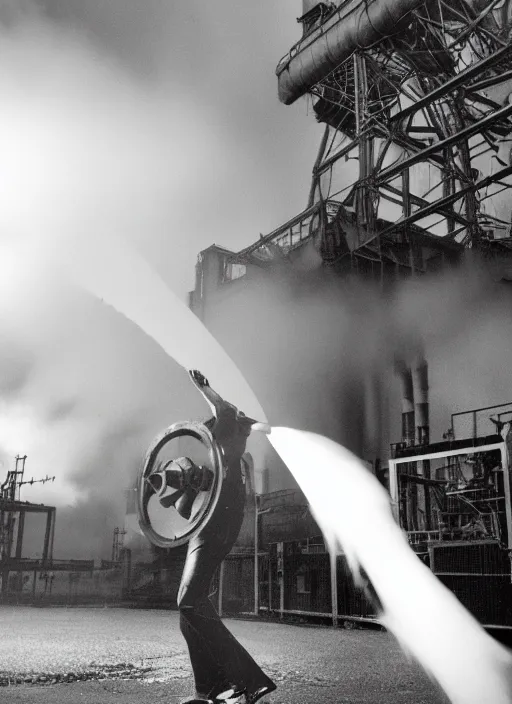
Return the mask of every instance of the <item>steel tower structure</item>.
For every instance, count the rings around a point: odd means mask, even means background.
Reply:
[[[511,253],[509,189],[512,185],[511,137],[512,129],[512,4],[507,0],[345,0],[336,4],[303,0],[303,15],[298,19],[304,35],[277,66],[279,100],[288,105],[306,95],[318,121],[327,125],[314,168],[308,206],[303,213],[239,254],[238,262],[264,260],[266,245],[273,243],[287,253],[313,235],[317,240],[325,263],[339,268],[354,267],[384,273],[389,266],[417,272],[436,267],[436,263],[466,248],[477,248],[500,259]]]

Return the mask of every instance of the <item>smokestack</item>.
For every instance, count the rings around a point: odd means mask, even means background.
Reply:
[[[428,383],[428,365],[424,358],[420,356],[414,365],[413,378],[415,420],[416,425],[415,434],[415,440],[417,445],[421,445],[428,444],[430,440],[429,433],[429,401],[428,394],[429,390]]]
[[[384,440],[386,436],[383,420],[385,415],[384,410],[385,400],[384,374],[380,367],[366,378],[365,391],[365,428],[364,459],[369,460],[374,464],[382,455],[385,445]]]
[[[401,386],[402,410],[402,440],[408,447],[414,444],[416,435],[415,426],[415,415],[413,385],[412,369],[404,364],[398,370]]]
[[[416,359],[413,369],[413,379],[416,425],[416,445],[427,445],[430,441],[429,427],[428,364],[422,356]],[[426,485],[422,487],[416,487],[416,492],[419,492],[419,501],[423,511],[423,524],[418,524],[417,529],[424,530],[432,530],[432,517],[431,494],[430,487]],[[431,476],[430,461],[426,460],[418,463],[417,470],[418,474],[428,480]],[[418,501],[418,495],[415,500]]]

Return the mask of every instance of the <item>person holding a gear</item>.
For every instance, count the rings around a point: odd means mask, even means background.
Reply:
[[[191,377],[214,411],[214,417],[205,423],[221,450],[224,473],[219,498],[210,519],[190,541],[178,594],[178,606],[180,613],[180,627],[187,644],[195,681],[196,696],[181,704],[218,704],[245,697],[245,704],[253,704],[267,694],[275,690],[276,686],[223,624],[209,597],[211,580],[216,570],[235,544],[243,521],[245,502],[245,489],[242,472],[242,458],[251,429],[256,423],[221,398],[209,385],[207,380],[198,372],[193,371]],[[213,481],[213,473],[209,468],[197,465],[186,456],[170,461],[155,477],[154,491],[160,490],[163,483],[176,490],[170,496],[161,498],[161,504],[166,507],[173,506],[185,518],[190,518],[194,502],[200,491],[208,491]],[[268,429],[260,424],[258,429]]]

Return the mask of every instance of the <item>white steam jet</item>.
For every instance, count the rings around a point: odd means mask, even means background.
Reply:
[[[172,358],[186,370],[198,369],[208,378],[214,379],[215,388],[218,393],[243,411],[247,416],[266,422],[264,412],[255,395],[237,366],[218,342],[179,297],[173,293],[142,257],[124,241],[110,235],[91,234],[84,238],[55,238],[55,243],[50,252],[47,246],[39,252],[40,259],[58,267],[65,277],[115,309],[135,324],[158,344]]]

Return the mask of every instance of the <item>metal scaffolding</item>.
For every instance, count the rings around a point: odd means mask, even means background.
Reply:
[[[327,125],[313,171],[309,204],[303,213],[238,254],[237,261],[263,264],[279,252],[286,255],[309,239],[314,239],[325,263],[339,267],[341,263],[369,267],[382,275],[389,266],[422,272],[468,248],[477,248],[492,257],[511,256],[510,209],[504,196],[511,187],[512,94],[512,6],[510,1],[380,0],[346,0],[339,3],[304,2],[304,15],[299,19],[304,35],[277,66],[279,97],[287,105],[307,95],[318,121]]]
[[[55,477],[47,477],[37,480],[24,480],[26,456],[16,456],[14,469],[8,471],[6,478],[0,487],[0,560],[1,594],[8,592],[10,574],[14,573],[18,578],[17,589],[21,589],[21,577],[23,569],[33,569],[34,564],[45,567],[52,562],[56,510],[55,507],[21,501],[20,496],[21,486],[54,481]],[[27,513],[32,514],[46,513],[46,522],[43,541],[41,561],[28,559],[24,554],[25,520]]]

